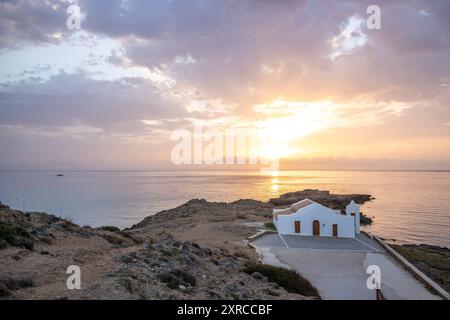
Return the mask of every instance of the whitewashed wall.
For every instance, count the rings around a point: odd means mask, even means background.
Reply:
[[[299,210],[299,212],[287,215],[278,215],[278,221],[274,220],[274,224],[276,225],[277,229],[280,234],[295,235],[300,235],[295,233],[295,221],[301,221],[301,235],[313,235],[313,221],[317,219],[320,223],[320,235],[332,237],[333,235],[333,224],[338,224],[338,237],[353,238],[355,237],[355,221],[353,216],[337,214],[333,210],[318,204],[313,204]]]
[[[358,204],[357,204],[352,200],[350,204],[346,206],[346,213],[347,215],[351,215],[353,212],[355,215],[355,220],[354,218],[355,226],[355,230],[356,234],[359,234],[360,232],[360,209]]]

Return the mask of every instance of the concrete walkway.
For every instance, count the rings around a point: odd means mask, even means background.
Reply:
[[[319,237],[309,237],[285,236],[281,237],[277,234],[268,234],[252,242],[260,252],[263,262],[273,265],[293,268],[311,282],[318,290],[323,299],[356,300],[375,300],[375,291],[367,289],[366,283],[368,276],[366,270],[369,265],[379,265],[381,272],[382,292],[387,299],[397,300],[402,299],[414,300],[431,299],[441,299],[437,296],[432,294],[409,273],[400,266],[373,240],[362,234],[356,239],[342,239]]]

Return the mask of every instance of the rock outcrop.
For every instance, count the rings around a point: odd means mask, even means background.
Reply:
[[[278,198],[274,198],[269,200],[269,204],[270,203],[276,206],[287,206],[299,201],[306,199],[312,200],[330,208],[340,210],[344,210],[346,206],[353,200],[359,204],[363,204],[368,201],[372,201],[372,196],[365,194],[350,194],[342,195],[332,194],[328,191],[324,191],[313,189],[306,189],[306,190],[287,193],[282,195]]]

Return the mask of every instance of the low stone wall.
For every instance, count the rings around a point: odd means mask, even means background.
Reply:
[[[374,235],[369,235],[379,243],[392,257],[418,280],[422,283],[427,287],[431,289],[444,299],[449,300],[450,296],[448,292],[431,279],[401,255],[386,243],[378,237]]]
[[[253,241],[269,233],[274,234],[278,233],[276,232],[278,231],[268,230],[260,230],[259,232],[247,238],[247,240],[252,241]]]
[[[261,230],[255,234],[247,238],[247,244],[256,251],[259,257],[259,261],[260,263],[264,263],[262,254],[259,248],[251,242],[267,234],[273,234],[278,232],[271,230],[264,229],[266,230]]]

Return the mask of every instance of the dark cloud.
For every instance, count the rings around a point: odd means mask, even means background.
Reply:
[[[101,128],[108,132],[136,132],[143,129],[144,125],[138,121],[144,119],[151,119],[170,118],[182,116],[186,113],[179,105],[161,99],[150,81],[137,78],[122,79],[114,82],[89,79],[86,74],[76,74],[70,75],[63,72],[44,82],[23,81],[15,85],[9,90],[0,93],[0,125],[40,126],[53,127],[70,126],[78,123]]]
[[[0,93],[0,125],[32,127],[39,126],[59,128],[79,123],[101,129],[110,134],[135,135],[147,134],[150,129],[138,121],[173,118],[200,117],[211,119],[211,115],[187,114],[184,101],[172,97],[186,91],[197,99],[209,99],[239,106],[231,115],[243,118],[254,118],[253,105],[281,98],[294,101],[312,101],[328,99],[342,103],[357,98],[374,102],[401,101],[415,106],[385,121],[383,132],[403,138],[420,136],[443,137],[450,126],[442,125],[450,121],[448,91],[450,80],[450,2],[445,0],[380,0],[382,30],[367,30],[363,22],[361,29],[352,33],[354,39],[363,34],[367,35],[367,42],[332,61],[330,55],[334,49],[330,41],[339,34],[350,16],[366,19],[366,8],[374,2],[370,0],[323,1],[303,0],[293,1],[245,0],[241,1],[213,0],[95,0],[78,0],[82,10],[86,15],[81,28],[89,33],[119,40],[125,48],[126,56],[113,51],[106,61],[120,67],[139,66],[161,69],[176,81],[176,86],[162,90],[150,81],[140,78],[126,78],[112,81],[94,80],[82,70],[76,74],[61,73],[45,81],[37,78],[6,85]],[[45,44],[63,41],[71,32],[65,27],[67,2],[57,0],[39,1],[28,0],[10,1],[0,0],[0,48],[7,49],[28,44]],[[186,124],[185,119],[174,122],[163,122],[166,129]],[[343,139],[352,132],[352,127],[340,132]],[[93,59],[86,62],[92,66],[99,62]],[[54,33],[61,33],[61,38],[54,38]],[[373,138],[373,130],[367,135]],[[420,121],[422,128],[415,126]]]
[[[0,0],[0,48],[16,48],[22,45],[32,43],[36,44],[41,43],[56,43],[60,41],[52,36],[58,32],[63,34],[69,31],[66,27],[66,21],[67,17],[66,10],[67,6],[66,1],[54,0],[41,1],[37,0]]]
[[[332,63],[328,56],[332,50],[330,40],[340,32],[340,27],[351,16],[366,17],[366,8],[373,2],[368,0],[328,1],[223,1],[197,0],[193,1],[175,0],[160,1],[136,0],[79,0],[79,5],[87,15],[82,27],[86,31],[121,39],[126,48],[128,56],[133,64],[154,67],[170,64],[178,57],[190,55],[196,62],[185,68],[171,68],[178,82],[194,85],[210,96],[233,100],[244,105],[276,95],[294,96],[298,99],[313,99],[317,96],[336,96],[336,87],[340,89],[342,97],[358,94],[370,94],[375,86],[380,83],[399,92],[413,85],[415,91],[420,90],[424,94],[436,87],[438,79],[448,75],[449,63],[450,30],[449,26],[450,8],[449,2],[442,0],[431,1],[418,0],[406,2],[398,0],[378,2],[382,11],[382,30],[361,30],[368,35],[368,42],[364,47],[355,49],[349,56],[345,56]],[[3,8],[1,21],[5,25],[0,36],[0,44],[15,44],[21,40],[40,41],[58,41],[48,36],[56,32],[66,33],[65,24],[67,3],[55,0],[43,2],[28,0],[0,2]],[[273,68],[283,68],[276,76],[262,73],[260,68],[264,65]],[[249,98],[247,88],[256,88],[254,96]],[[408,94],[402,94],[406,100]]]
[[[135,64],[153,67],[172,63],[176,57],[189,55],[196,61],[187,68],[174,69],[176,80],[194,85],[207,94],[247,105],[281,95],[298,99],[312,99],[325,96],[343,98],[358,94],[372,94],[376,91],[385,93],[394,90],[396,99],[410,99],[411,91],[425,95],[434,94],[440,79],[448,75],[449,65],[449,30],[446,18],[450,11],[446,1],[411,1],[381,1],[382,17],[382,30],[361,30],[368,35],[368,43],[332,64],[328,56],[332,50],[330,40],[340,32],[340,28],[347,18],[353,15],[365,18],[367,7],[372,1],[288,1],[284,2],[262,1],[129,1],[127,7],[120,7],[120,1],[104,1],[83,3],[89,15],[85,25],[90,31],[123,38],[129,57]],[[262,65],[283,69],[275,76],[261,73]],[[247,88],[256,88],[256,94],[249,96]],[[135,41],[132,35],[144,40]],[[430,15],[422,14],[423,10]],[[99,14],[108,11],[106,15]]]

